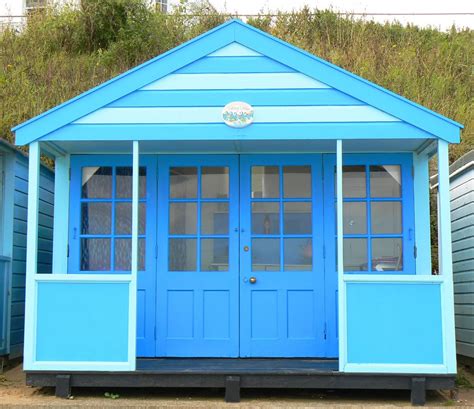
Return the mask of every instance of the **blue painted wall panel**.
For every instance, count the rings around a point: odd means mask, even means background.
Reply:
[[[36,356],[36,361],[65,361],[126,362],[128,358],[128,327],[129,283],[90,283],[50,282],[38,282],[38,290]]]
[[[373,364],[443,364],[443,350],[440,285],[436,284],[392,283],[347,283],[347,333],[348,363]]]

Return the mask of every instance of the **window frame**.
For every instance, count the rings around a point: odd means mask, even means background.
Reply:
[[[131,234],[115,234],[115,203],[131,203],[132,198],[116,198],[113,186],[111,198],[100,198],[94,199],[82,198],[82,167],[112,167],[112,187],[116,182],[116,167],[132,167],[132,155],[71,155],[70,193],[69,208],[69,229],[68,274],[130,274],[131,270],[114,270],[115,261],[114,244],[115,240],[120,238],[131,239]],[[146,203],[146,221],[144,234],[139,234],[138,239],[145,239],[145,252],[144,269],[139,271],[139,273],[153,269],[153,264],[155,252],[156,222],[156,181],[156,161],[152,156],[142,155],[140,159],[140,167],[146,168],[146,196],[139,199],[139,203]],[[82,203],[101,203],[112,203],[111,218],[111,233],[106,235],[98,234],[82,235],[81,230],[81,209]],[[110,238],[110,270],[81,270],[81,238]]]
[[[416,274],[415,248],[414,198],[413,159],[412,154],[408,153],[373,153],[369,154],[343,154],[343,166],[365,166],[366,175],[366,198],[343,198],[344,203],[353,202],[366,203],[367,232],[363,234],[344,234],[343,238],[367,238],[367,270],[344,270],[344,274],[351,274],[412,275]],[[381,197],[371,198],[370,193],[370,166],[389,166],[391,165],[400,166],[401,178],[401,193],[399,198]],[[379,238],[402,238],[402,270],[376,271],[372,265],[372,240]],[[402,224],[401,233],[371,233],[371,204],[375,202],[400,202],[402,209],[401,220]],[[331,164],[332,182],[333,198],[334,232],[333,241],[337,241],[337,233],[335,227],[337,223],[335,210],[337,199],[336,191],[334,190],[335,176],[335,157]]]
[[[193,273],[227,273],[231,272],[232,266],[230,243],[232,234],[231,227],[231,218],[230,220],[232,202],[239,199],[232,196],[231,175],[232,170],[230,164],[217,164],[210,161],[203,163],[190,160],[188,165],[180,163],[176,165],[172,164],[167,167],[168,172],[166,176],[167,198],[166,205],[167,218],[168,222],[167,226],[162,226],[165,230],[167,238],[167,252],[166,267],[167,271],[172,274]],[[226,203],[228,206],[228,229],[227,233],[203,233],[202,228],[202,215],[203,205],[207,203]],[[226,198],[212,197],[204,197],[202,189],[203,184],[202,177],[204,168],[228,168],[228,194]],[[202,259],[203,259],[202,247],[204,241],[219,239],[227,240],[227,266],[226,270],[210,270],[203,269]],[[172,187],[171,178],[171,168],[196,168],[196,197],[172,197],[171,192]],[[195,231],[192,233],[187,232],[183,233],[175,233],[170,231],[171,209],[172,204],[196,204],[195,214],[196,218]],[[170,244],[172,240],[195,240],[195,269],[172,269],[170,259],[172,253]]]
[[[315,260],[315,240],[318,232],[315,219],[318,207],[318,200],[323,201],[318,197],[317,184],[320,181],[315,180],[318,176],[315,163],[312,159],[305,155],[301,155],[300,162],[287,161],[270,158],[265,161],[260,160],[250,164],[249,169],[250,180],[249,187],[249,213],[250,229],[249,234],[251,246],[250,263],[250,273],[257,274],[264,272],[277,273],[312,273],[318,264]],[[260,167],[274,167],[278,168],[278,195],[274,197],[252,197],[252,185],[253,169]],[[277,233],[255,233],[253,230],[253,224],[255,215],[253,211],[253,205],[259,203],[274,203],[278,204],[278,213],[279,229]],[[279,254],[278,252],[279,261],[278,268],[273,270],[262,270],[254,269],[254,250],[255,246],[254,242],[263,239],[274,239],[278,241]],[[285,231],[285,204],[294,204],[309,204],[311,209],[309,216],[311,223],[311,232],[297,233],[289,232]],[[310,196],[285,196],[284,184],[285,174],[285,168],[290,168],[293,167],[309,167],[309,176]],[[304,268],[297,264],[295,269],[287,268],[290,264],[286,264],[287,258],[285,255],[285,244],[288,239],[296,239],[305,240],[310,243],[309,247],[311,252],[311,263],[310,268]]]

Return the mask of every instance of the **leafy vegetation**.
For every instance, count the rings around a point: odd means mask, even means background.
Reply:
[[[47,9],[30,17],[25,28],[19,32],[9,29],[0,32],[0,135],[8,140],[14,140],[10,128],[134,66],[168,50],[232,17],[218,13],[207,1],[192,2],[184,1],[169,14],[163,14],[147,7],[144,0],[83,0],[79,8]],[[474,116],[472,86],[472,64],[474,55],[473,30],[451,28],[450,32],[441,32],[435,29],[401,25],[397,23],[381,24],[343,17],[329,11],[320,11],[305,8],[292,13],[280,13],[274,18],[263,15],[250,19],[249,23],[259,28],[455,120],[464,124],[463,143],[451,149],[451,160],[474,147]]]

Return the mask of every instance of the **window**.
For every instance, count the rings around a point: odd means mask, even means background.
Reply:
[[[79,243],[79,270],[89,272],[129,272],[131,268],[132,193],[132,166],[81,166],[79,176],[80,180],[79,207],[75,207],[78,198],[71,198],[74,211],[79,213],[80,224],[73,228],[73,240],[77,239]],[[145,270],[146,201],[146,167],[140,167],[139,174],[139,240],[138,244],[139,260],[139,270]]]
[[[356,163],[343,166],[343,196],[344,272],[402,272],[406,267],[406,263],[411,261],[413,254],[405,254],[408,247],[408,242],[412,240],[412,219],[409,215],[412,205],[412,200],[409,196],[406,184],[409,179],[403,176],[410,169],[402,164],[387,164],[370,162],[365,164]]]
[[[199,271],[203,272],[216,271],[229,272],[229,207],[230,203],[229,180],[229,167],[223,166],[192,166],[188,167],[169,167],[169,237],[168,241],[169,245],[168,263],[170,271]]]
[[[168,0],[155,0],[156,9],[161,12],[163,13],[167,13],[168,5]]]
[[[47,4],[47,1],[45,0],[26,0],[25,6],[28,11],[32,11],[30,10],[45,8]]]
[[[312,171],[311,166],[304,165],[292,166],[284,166],[271,165],[267,166],[253,166],[251,172],[251,247],[252,271],[313,271],[313,237],[312,208],[313,204],[312,193]]]

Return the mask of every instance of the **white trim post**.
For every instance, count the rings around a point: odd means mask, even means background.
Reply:
[[[139,211],[139,142],[135,140],[133,143],[133,159],[132,182],[132,227],[131,250],[131,273],[129,305],[129,359],[131,370],[136,370],[136,332],[137,294],[138,258],[138,233]]]
[[[34,362],[35,356],[36,310],[36,299],[35,276],[37,272],[38,229],[39,209],[39,193],[40,171],[40,147],[39,142],[32,142],[29,147],[28,190],[27,231],[26,273],[25,321],[24,338],[24,369],[30,369]]]
[[[68,247],[69,207],[70,185],[69,181],[70,163],[70,154],[55,157],[54,210],[53,246],[53,253],[52,274],[67,274],[67,257]]]
[[[336,147],[336,189],[337,203],[336,207],[337,234],[337,263],[338,285],[338,316],[339,348],[339,371],[343,372],[347,362],[347,345],[346,310],[346,295],[344,277],[343,235],[343,173],[342,140],[337,140]]]
[[[438,230],[439,252],[439,264],[440,274],[445,278],[442,287],[442,303],[444,350],[445,362],[448,373],[456,373],[456,343],[455,332],[454,309],[453,273],[452,262],[451,221],[450,194],[449,167],[449,157],[448,142],[438,139],[438,179],[439,183],[438,190]]]

